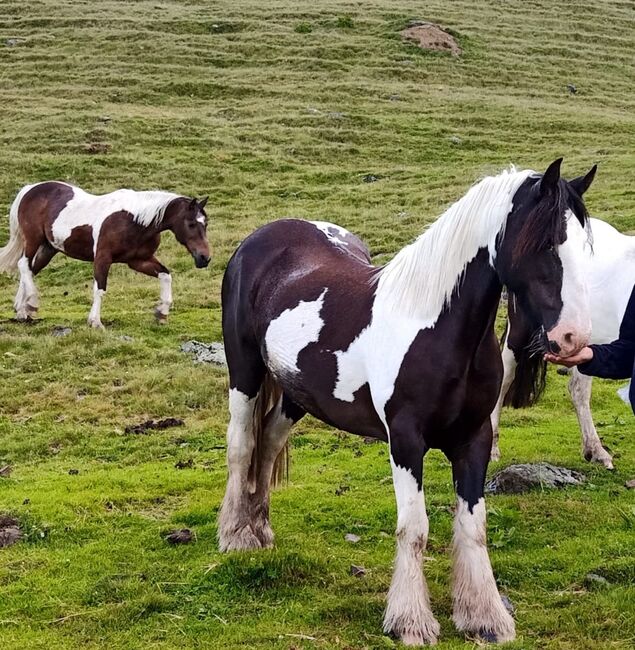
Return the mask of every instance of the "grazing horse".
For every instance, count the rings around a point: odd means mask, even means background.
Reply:
[[[155,311],[158,322],[165,322],[172,304],[171,273],[154,255],[160,243],[161,232],[171,230],[177,239],[193,255],[197,268],[207,267],[210,259],[206,230],[205,198],[200,201],[168,192],[152,191],[140,192],[124,189],[101,195],[90,194],[78,187],[62,182],[43,182],[22,187],[10,208],[10,240],[0,252],[0,271],[9,272],[18,267],[20,280],[14,304],[17,320],[31,320],[39,308],[39,297],[33,279],[59,251],[75,259],[94,262],[94,298],[88,321],[92,327],[103,328],[100,315],[102,298],[106,290],[108,274],[112,263],[126,263],[132,269],[160,280],[160,301]]]
[[[598,344],[608,343],[618,338],[620,327],[632,289],[635,284],[635,237],[624,235],[605,222],[595,218],[590,220],[592,235],[592,246],[586,246],[584,264],[588,287],[592,325],[591,343]],[[493,440],[491,460],[500,460],[500,452],[498,443],[500,414],[503,405],[509,404],[517,408],[528,406],[536,402],[545,386],[546,364],[541,353],[532,353],[531,346],[532,329],[516,306],[514,298],[510,296],[508,311],[509,317],[507,330],[503,339],[502,352],[504,371],[499,399],[492,414]],[[613,469],[612,457],[603,446],[594,425],[590,406],[592,379],[573,368],[569,380],[569,392],[575,408],[581,431],[583,457],[588,461],[599,463],[609,469]]]
[[[528,320],[545,331],[543,344],[567,357],[582,348],[589,338],[590,322],[580,260],[585,234],[586,210],[580,195],[581,179],[567,182],[560,177],[560,158],[543,174],[513,169],[479,181],[423,234],[381,269],[372,266],[361,242],[336,225],[284,219],[261,227],[244,240],[229,262],[222,285],[222,323],[229,371],[228,482],[219,520],[219,547],[224,551],[268,547],[274,542],[269,520],[270,485],[293,424],[306,413],[343,430],[388,441],[397,507],[397,551],[383,627],[411,645],[435,643],[440,629],[431,609],[421,563],[429,532],[422,485],[423,457],[429,448],[440,448],[451,461],[457,500],[454,528],[454,622],[460,630],[503,642],[515,637],[514,623],[499,596],[486,547],[484,484],[492,437],[489,417],[498,395],[503,369],[494,325],[503,284],[513,289]],[[578,231],[566,231],[568,213],[576,215]]]

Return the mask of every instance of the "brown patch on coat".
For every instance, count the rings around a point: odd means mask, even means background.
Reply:
[[[423,49],[435,51],[448,52],[453,56],[457,56],[461,55],[462,51],[454,37],[443,29],[438,25],[428,22],[422,21],[415,21],[399,33],[404,40],[412,41]]]
[[[73,228],[69,236],[63,243],[64,253],[73,258],[85,261],[92,261],[94,257],[93,252],[94,245],[93,232],[93,227],[89,225],[81,225]]]

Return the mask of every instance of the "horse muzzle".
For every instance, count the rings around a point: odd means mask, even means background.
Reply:
[[[548,347],[550,352],[564,358],[571,356],[577,353],[589,343],[590,335],[590,331],[586,330],[582,331],[576,328],[562,324],[547,332],[547,337]]]
[[[210,256],[199,253],[193,253],[192,255],[194,259],[196,268],[204,268],[208,266],[210,261]]]

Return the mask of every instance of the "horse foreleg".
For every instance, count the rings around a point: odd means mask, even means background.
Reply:
[[[592,386],[592,378],[581,374],[577,369],[573,368],[568,386],[572,401],[575,408],[581,431],[583,456],[586,460],[604,465],[608,469],[613,469],[612,457],[603,447],[593,421],[590,405]]]
[[[453,621],[459,630],[477,635],[490,642],[506,642],[515,638],[515,627],[513,619],[504,606],[496,585],[486,545],[486,512],[484,498],[484,483],[490,452],[492,432],[488,419],[476,435],[467,443],[457,447],[448,454],[452,464],[453,476],[457,494],[457,504],[454,522],[453,550],[454,558],[453,585]]]
[[[507,338],[502,350],[503,372],[503,378],[497,403],[491,415],[491,421],[493,434],[493,438],[490,458],[493,462],[500,460],[499,435],[499,428],[501,412],[506,395],[510,388],[513,382],[517,364],[515,356],[513,352],[507,345]]]
[[[110,267],[112,263],[110,259],[103,256],[95,256],[94,267],[94,279],[93,302],[88,318],[88,323],[92,328],[104,329],[101,319],[101,305],[103,296],[106,292],[108,275]]]
[[[155,310],[155,316],[158,323],[163,324],[167,322],[167,318],[171,307],[173,303],[172,292],[172,279],[169,270],[164,266],[155,257],[145,260],[135,260],[128,263],[129,268],[149,276],[158,278],[160,283],[160,300]]]
[[[422,466],[425,447],[413,428],[407,432],[390,431],[391,464],[397,505],[397,547],[392,580],[388,595],[383,627],[386,633],[392,633],[401,639],[404,644],[412,645],[435,644],[440,631],[440,627],[431,610],[427,584],[422,571],[422,560],[428,537],[429,526],[422,486]]]

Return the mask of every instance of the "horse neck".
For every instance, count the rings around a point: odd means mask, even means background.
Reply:
[[[452,324],[450,338],[454,334],[462,350],[475,349],[494,325],[502,291],[502,286],[497,273],[490,261],[489,251],[484,247],[468,265],[462,280],[456,287],[449,304],[444,313],[446,319],[452,319]]]

